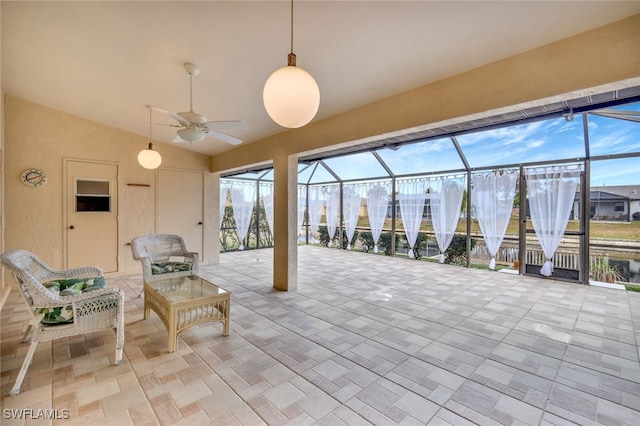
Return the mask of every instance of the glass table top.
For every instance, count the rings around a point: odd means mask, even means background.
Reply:
[[[171,301],[178,302],[196,299],[204,297],[208,297],[224,295],[230,292],[200,277],[193,275],[185,276],[159,280],[147,281],[147,284],[154,288]]]

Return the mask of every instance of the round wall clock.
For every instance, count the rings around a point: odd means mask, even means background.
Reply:
[[[44,172],[40,170],[36,169],[27,169],[22,173],[21,178],[23,183],[29,186],[34,187],[40,186],[45,184],[47,180]]]

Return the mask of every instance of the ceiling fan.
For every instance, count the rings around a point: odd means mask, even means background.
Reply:
[[[177,113],[149,105],[146,107],[153,111],[156,111],[176,120],[178,124],[172,124],[169,126],[178,127],[177,134],[173,141],[174,143],[187,142],[201,142],[207,135],[214,138],[233,145],[237,145],[244,142],[238,138],[219,131],[219,129],[247,129],[248,127],[244,122],[236,120],[228,121],[210,121],[204,116],[193,111],[193,98],[192,81],[193,77],[199,74],[200,70],[196,65],[189,63],[185,63],[184,67],[190,77],[190,108],[188,112],[179,112]]]

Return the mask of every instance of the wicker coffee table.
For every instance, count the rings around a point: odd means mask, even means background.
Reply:
[[[169,336],[168,343],[168,352],[176,351],[178,334],[190,327],[204,322],[213,321],[223,322],[223,335],[228,337],[230,325],[230,292],[196,275],[178,277],[148,281],[144,281],[144,320],[150,316],[150,308],[158,315],[167,328]]]

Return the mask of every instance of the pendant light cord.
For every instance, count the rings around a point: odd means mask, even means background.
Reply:
[[[150,121],[149,122],[149,149],[152,149],[152,108],[149,108]]]
[[[291,0],[291,27],[290,38],[291,48],[290,52],[288,56],[288,66],[296,66],[296,56],[293,52],[293,0]]]

